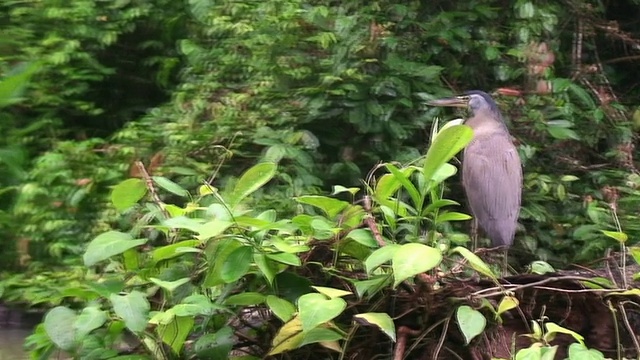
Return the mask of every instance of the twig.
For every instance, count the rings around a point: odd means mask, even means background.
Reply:
[[[637,353],[639,357],[640,355],[640,343],[639,343],[637,335],[634,333],[633,328],[630,323],[624,307],[624,303],[619,303],[618,306],[624,323],[636,349],[636,355]],[[618,339],[618,343],[621,343],[620,339]]]
[[[366,213],[364,221],[368,226],[372,233],[376,241],[380,247],[384,247],[386,244],[379,231],[373,215],[372,210],[371,197],[368,195],[366,195],[363,200],[363,207]]]
[[[166,210],[164,204],[158,195],[158,194],[151,177],[147,171],[144,165],[141,161],[135,161],[135,165],[136,165],[144,181],[154,203],[159,207],[166,219],[170,218],[170,214]]]
[[[432,356],[432,360],[437,360],[441,349],[442,349],[448,330],[449,324],[453,315],[454,314],[450,314],[450,315],[445,322],[443,328],[439,341],[435,350]]]

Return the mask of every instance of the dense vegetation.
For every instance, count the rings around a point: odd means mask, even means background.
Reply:
[[[71,324],[77,315],[95,326],[81,329],[77,339],[50,339],[42,326],[31,341],[41,356],[60,346],[87,359],[112,345],[125,328],[137,334],[149,353],[169,357],[195,334],[210,333],[187,351],[230,351],[228,316],[250,305],[267,304],[281,321],[291,320],[301,298],[338,303],[347,294],[331,292],[323,288],[349,288],[336,283],[336,278],[356,279],[351,272],[372,273],[368,257],[379,245],[362,221],[376,218],[388,243],[417,244],[444,252],[444,265],[462,255],[467,236],[464,208],[450,205],[465,202],[454,171],[434,177],[420,157],[428,151],[435,118],[455,116],[423,105],[427,99],[478,88],[494,94],[517,141],[526,172],[516,256],[522,266],[537,258],[561,267],[571,262],[588,263],[622,240],[633,246],[640,233],[636,132],[640,128],[638,102],[639,1],[463,1],[343,2],[283,0],[267,1],[148,0],[43,2],[2,0],[0,51],[0,173],[0,238],[2,242],[0,296],[6,302],[57,309],[55,314]],[[393,287],[393,263],[363,285],[354,285],[358,295],[373,298]],[[353,336],[346,327],[322,328],[315,341],[335,341]],[[131,305],[140,317],[121,322],[123,303]],[[157,333],[143,337],[150,315]],[[322,300],[308,292],[309,285],[321,286]],[[428,268],[410,269],[402,280]],[[385,185],[383,173],[399,183]],[[406,206],[399,209],[391,204],[392,197]],[[303,314],[302,329],[313,329]],[[378,266],[394,257],[387,251]],[[243,264],[230,272],[227,263]],[[170,348],[154,347],[162,339]],[[315,262],[323,269],[307,270]]]

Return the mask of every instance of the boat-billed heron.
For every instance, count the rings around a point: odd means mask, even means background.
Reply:
[[[523,177],[520,159],[497,104],[487,93],[480,91],[470,91],[460,96],[432,101],[427,104],[435,106],[451,106],[468,108],[473,115],[464,122],[473,129],[473,138],[464,151],[462,165],[462,182],[471,211],[477,223],[484,231],[494,247],[503,246],[507,249],[513,242],[520,210]]]

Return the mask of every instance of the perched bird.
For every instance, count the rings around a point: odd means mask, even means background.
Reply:
[[[480,91],[469,91],[460,96],[431,101],[428,105],[461,107],[468,108],[473,115],[464,122],[473,129],[473,139],[464,151],[462,165],[462,181],[470,209],[478,225],[482,228],[494,247],[505,246],[505,263],[506,261],[506,250],[513,244],[521,203],[522,181],[522,168],[519,155],[496,103],[487,93]]]

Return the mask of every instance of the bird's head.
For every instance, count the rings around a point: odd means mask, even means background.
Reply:
[[[502,121],[502,117],[497,105],[490,95],[482,91],[472,90],[473,91],[468,91],[461,95],[453,97],[429,101],[427,104],[433,106],[459,107],[468,109],[475,114],[485,111],[487,111],[493,115],[496,119]]]

